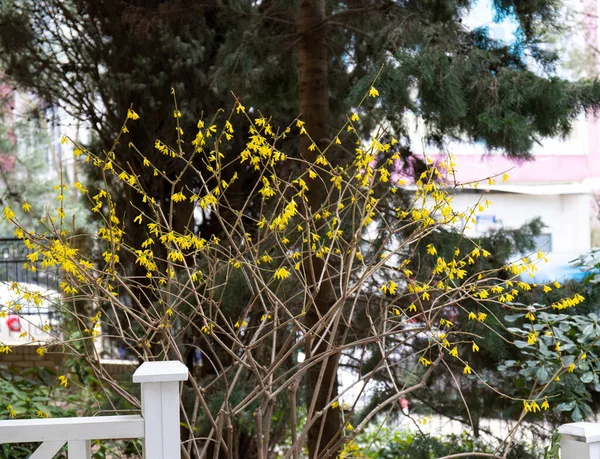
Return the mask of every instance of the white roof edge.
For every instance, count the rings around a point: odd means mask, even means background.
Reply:
[[[509,184],[487,185],[482,185],[477,188],[470,187],[468,188],[464,187],[464,191],[494,192],[494,191],[508,193],[531,195],[555,195],[578,194],[590,194],[594,190],[589,184],[583,183],[566,183],[564,184],[527,184],[513,185]]]

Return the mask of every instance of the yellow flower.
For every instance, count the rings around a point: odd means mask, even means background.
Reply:
[[[129,109],[127,113],[127,117],[128,119],[137,120],[140,118],[138,114],[134,111],[130,109]]]
[[[67,137],[63,135],[60,140],[61,144],[68,144],[68,139]]]
[[[15,219],[15,214],[11,207],[10,206],[6,206],[8,207],[5,207],[3,212],[5,220],[12,220],[14,217]]]
[[[210,324],[207,326],[208,325],[204,325],[201,329],[202,332],[209,335],[211,334],[211,330],[214,329],[215,325],[214,324]]]
[[[479,350],[479,346],[474,342],[473,341],[472,347],[472,351],[474,352],[478,352]]]
[[[437,253],[437,251],[434,245],[430,243],[430,244],[427,245],[427,253],[433,256],[435,256]]]
[[[359,118],[357,114],[358,113],[353,113],[351,117],[351,121],[355,122],[359,120]]]
[[[241,113],[245,113],[245,108],[242,104],[238,102],[237,106],[236,107],[236,112],[238,115],[241,111]]]
[[[471,368],[468,364],[469,363],[467,363],[464,368],[463,370],[463,374],[470,374],[472,373],[472,369]]]
[[[380,95],[379,94],[378,90],[374,87],[372,86],[369,91],[369,95],[372,97],[376,97]]]
[[[265,253],[260,257],[262,261],[266,263],[269,263],[274,260],[273,259],[271,256]]]
[[[547,399],[546,397],[541,405],[541,408],[544,410],[548,410],[549,408],[549,404]]]
[[[389,282],[381,286],[380,290],[384,292],[385,293],[395,294],[397,290],[397,284],[393,281],[389,281]]]
[[[535,317],[533,313],[532,312],[528,312],[525,316],[525,318],[530,320],[533,321],[535,320]]]
[[[424,366],[428,366],[432,364],[432,362],[427,359],[423,357],[422,356],[419,360],[419,364],[420,363]]]
[[[409,306],[409,312],[416,312],[417,310],[417,308],[415,304],[413,303],[412,302]]]
[[[57,376],[60,383],[60,385],[66,388],[68,384],[68,380],[67,376],[63,375]]]
[[[22,203],[22,208],[25,212],[29,212],[31,211],[32,207],[29,203],[25,202]]]
[[[185,201],[187,198],[181,191],[180,192],[172,195],[171,198],[171,199],[175,202]]]
[[[468,319],[471,320],[475,320],[477,319],[477,315],[473,312],[470,312],[468,316]]]
[[[281,267],[276,270],[274,274],[274,278],[278,280],[282,280],[287,278],[290,274],[288,270],[284,267]]]
[[[487,315],[486,313],[480,312],[479,314],[478,312],[477,320],[482,322],[486,320]]]
[[[454,357],[458,357],[458,350],[456,346],[451,350],[450,349],[449,354]]]

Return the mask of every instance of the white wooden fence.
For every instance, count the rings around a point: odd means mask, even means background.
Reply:
[[[585,422],[578,422],[561,425],[558,430],[561,435],[560,441],[561,455],[561,459],[600,459],[600,424]]]
[[[142,415],[138,415],[16,420],[0,421],[0,444],[7,443],[43,442],[29,459],[51,459],[67,443],[68,459],[91,459],[91,441],[113,439],[143,439],[143,459],[180,459],[179,382],[188,379],[188,368],[179,361],[145,362],[133,374],[133,382],[141,384],[142,406]]]

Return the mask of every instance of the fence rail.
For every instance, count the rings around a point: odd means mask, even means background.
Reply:
[[[133,375],[133,383],[141,383],[142,405],[142,415],[40,419],[10,420],[0,421],[0,443],[14,443],[43,442],[29,459],[51,459],[67,443],[68,459],[91,459],[91,440],[143,438],[143,459],[180,459],[179,382],[187,380],[188,374],[187,367],[178,361],[166,361],[162,362],[144,362]]]

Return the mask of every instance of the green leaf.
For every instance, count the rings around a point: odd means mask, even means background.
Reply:
[[[548,358],[548,357],[552,358],[553,357],[553,353],[550,351],[542,339],[539,342],[539,349],[540,353],[543,356]]]
[[[538,370],[536,375],[540,382],[541,383],[545,383],[547,380],[549,376],[548,372],[545,366],[541,366]]]
[[[579,422],[583,420],[583,416],[579,407],[577,405],[573,411],[571,415],[572,420],[576,422]]]
[[[514,343],[516,347],[521,349],[531,346],[525,341],[519,340],[515,340]]]
[[[559,404],[556,408],[557,410],[562,412],[569,411],[573,410],[575,408],[576,404],[575,400],[570,402],[566,402]]]
[[[582,334],[582,338],[585,338],[592,334],[594,331],[594,326],[593,324],[589,324],[583,329]]]
[[[590,371],[585,373],[580,377],[581,382],[586,383],[586,384],[592,382],[594,378],[594,373]]]
[[[514,314],[512,315],[508,315],[504,317],[504,320],[507,322],[514,322],[521,318],[525,317],[525,314]]]
[[[564,332],[568,332],[571,328],[571,324],[567,322],[561,322],[559,326],[562,331]]]

